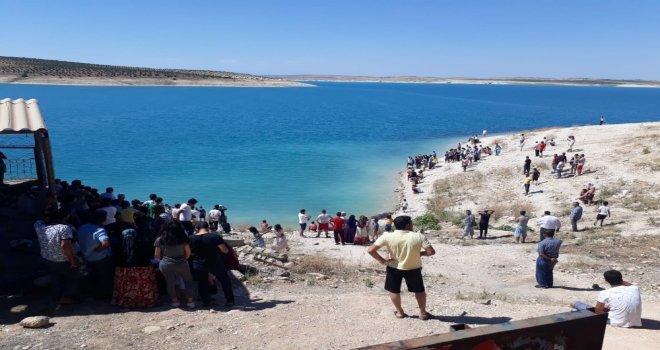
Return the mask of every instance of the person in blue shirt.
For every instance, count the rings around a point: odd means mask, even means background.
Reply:
[[[583,213],[583,209],[580,205],[579,202],[573,202],[573,207],[570,213],[571,224],[573,233],[578,231],[577,225],[577,223],[581,218]]]
[[[104,210],[99,209],[93,213],[91,222],[83,225],[78,229],[77,236],[83,258],[87,263],[89,271],[89,275],[88,279],[90,284],[92,294],[95,298],[106,299],[112,297],[114,270],[114,263],[108,235],[102,224],[106,220],[107,214]]]
[[[555,232],[553,231],[544,231],[543,236],[545,237],[538,245],[537,251],[538,255],[536,263],[536,279],[537,283],[536,288],[549,288],[553,287],[553,271],[554,267],[558,261],[559,252],[562,241],[554,238]]]

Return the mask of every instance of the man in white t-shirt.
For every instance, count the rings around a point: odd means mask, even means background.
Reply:
[[[321,231],[325,232],[325,237],[329,239],[329,225],[330,221],[332,218],[331,216],[327,214],[325,209],[321,210],[321,214],[317,216],[318,228],[317,238],[320,237]]]
[[[622,280],[622,274],[616,270],[609,270],[604,273],[604,278],[611,287],[611,288],[601,291],[598,296],[595,308],[595,313],[601,313],[608,312],[608,322],[611,326],[628,328],[629,327],[642,327],[641,316],[642,305],[640,291],[639,287]],[[590,306],[581,302],[576,302],[570,305],[579,310],[584,310],[590,307]]]
[[[598,212],[596,220],[593,225],[594,225],[595,227],[599,220],[600,221],[600,225],[602,228],[604,219],[608,217],[611,217],[611,213],[607,201],[604,201],[602,206],[598,207]]]
[[[217,231],[221,212],[219,209],[220,207],[217,203],[209,213],[208,215],[210,227],[211,231]]]
[[[182,204],[178,211],[178,218],[187,234],[190,235],[194,233],[194,230],[192,225],[193,211],[194,207],[197,202],[196,198],[191,198],[184,204]]]
[[[311,216],[307,214],[305,209],[301,209],[298,215],[300,227],[300,233],[299,231],[300,237],[301,237],[305,238],[304,231],[306,229],[307,223],[311,218]]]

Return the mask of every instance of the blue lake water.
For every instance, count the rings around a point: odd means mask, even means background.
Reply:
[[[660,89],[640,88],[486,85],[343,83],[318,83],[313,88],[138,87],[97,87],[0,84],[0,98],[37,98],[52,138],[57,177],[68,180],[79,178],[85,183],[100,189],[110,186],[132,198],[146,199],[149,193],[157,193],[171,204],[195,197],[207,208],[217,203],[227,206],[230,222],[255,224],[265,217],[272,223],[294,224],[300,207],[314,214],[323,208],[367,215],[391,209],[397,172],[403,167],[407,155],[436,150],[439,154],[460,138],[486,130],[497,133],[551,126],[595,124],[602,113],[608,123],[660,121]],[[13,150],[5,150],[11,159]]]

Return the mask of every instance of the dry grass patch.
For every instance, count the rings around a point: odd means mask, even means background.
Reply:
[[[296,261],[294,266],[290,270],[291,272],[299,274],[318,273],[329,276],[338,276],[340,277],[349,276],[355,272],[355,268],[347,265],[342,260],[316,255],[306,255],[301,257]]]

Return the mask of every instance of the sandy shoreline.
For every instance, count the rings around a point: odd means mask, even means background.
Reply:
[[[500,168],[507,167],[516,169],[519,175],[509,180],[511,191],[521,192],[522,186],[522,164],[525,156],[529,155],[533,161],[532,166],[542,163],[544,168],[549,165],[553,154],[565,152],[567,147],[566,138],[570,135],[574,135],[578,141],[575,146],[577,153],[586,153],[588,163],[585,168],[596,169],[609,167],[608,155],[613,157],[611,149],[597,148],[605,142],[624,141],[635,134],[654,135],[654,129],[660,129],[660,122],[637,123],[564,127],[554,127],[535,130],[512,131],[504,134],[491,135],[481,138],[481,145],[494,147],[496,141],[504,148],[500,156],[485,156],[481,162],[468,169],[468,171],[483,170],[487,172],[493,172]],[[427,214],[426,205],[434,193],[433,184],[437,181],[444,178],[462,173],[461,163],[445,163],[441,161],[440,166],[432,170],[427,170],[424,180],[418,187],[423,191],[419,194],[413,194],[405,172],[399,172],[400,182],[406,186],[399,189],[409,204],[408,214],[414,217]],[[635,175],[617,172],[614,179],[601,179],[598,174],[584,175],[581,179],[577,178],[564,179],[575,185],[585,185],[589,182],[594,182],[596,186],[614,182],[620,179],[634,179],[643,174],[648,176],[654,174],[647,169],[641,169],[641,172]],[[534,143],[541,140],[545,136],[551,136],[557,143],[556,147],[548,146],[543,158],[534,158]],[[542,206],[555,210],[560,209],[559,203],[543,198],[534,198],[538,200],[543,200]],[[472,203],[472,205],[458,205],[456,209],[471,209],[488,203]],[[551,181],[549,167],[542,170],[542,181]],[[527,136],[523,151],[519,149],[519,139],[521,132]],[[444,152],[438,152],[438,157],[444,159]],[[568,195],[567,200],[575,199],[576,195]],[[660,180],[655,173],[655,181],[657,185]],[[401,214],[401,209],[397,208],[396,214]],[[568,152],[569,158],[575,152]],[[574,193],[580,193],[578,188]],[[645,147],[641,143],[638,147]],[[466,141],[460,142],[465,145]],[[562,207],[567,204],[561,203]]]

